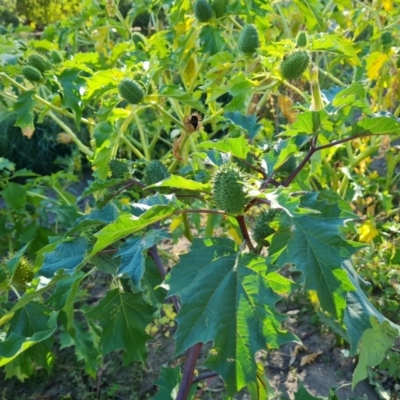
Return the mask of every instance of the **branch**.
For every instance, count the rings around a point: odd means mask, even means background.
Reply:
[[[204,373],[197,376],[193,379],[193,384],[198,382],[202,380],[217,376],[219,375],[218,373],[214,372],[206,372],[208,373]]]
[[[240,229],[245,240],[248,246],[251,251],[254,251],[255,249],[251,241],[247,228],[244,217],[244,215],[238,215],[240,216],[236,216],[236,220],[238,221]]]

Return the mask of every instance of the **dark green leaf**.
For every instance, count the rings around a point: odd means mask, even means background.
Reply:
[[[0,194],[4,199],[8,208],[15,210],[21,210],[25,207],[26,203],[26,188],[22,185],[17,183],[9,182],[6,186],[0,193]]]
[[[263,125],[257,123],[257,119],[255,115],[244,115],[237,111],[234,112],[228,112],[224,114],[224,118],[225,117],[229,119],[235,124],[239,126],[248,132],[249,137],[252,142]]]
[[[288,215],[283,217],[278,233],[274,235],[269,251],[273,262],[281,266],[285,264],[295,264],[297,268],[303,272],[305,281],[305,289],[310,290],[315,290],[322,307],[326,311],[337,317],[341,318],[346,305],[346,293],[356,290],[342,264],[346,260],[361,246],[346,241],[340,236],[339,229],[347,219],[341,216],[341,211],[336,203],[330,203],[318,200],[318,195],[311,193],[301,198],[300,207],[316,210],[317,214],[310,214],[297,218],[293,218]]]
[[[222,51],[225,46],[225,41],[221,34],[225,31],[223,29],[214,27],[214,26],[207,25],[202,27],[200,34],[200,39],[202,46],[204,52],[213,55]]]
[[[54,251],[45,254],[44,263],[38,273],[48,278],[52,277],[61,269],[65,270],[66,273],[73,273],[83,260],[88,246],[86,241],[83,237],[78,237],[71,241],[67,242],[63,242],[57,245]]]
[[[248,384],[257,384],[257,366],[253,355],[262,348],[276,348],[286,342],[296,339],[293,335],[279,328],[283,318],[275,309],[275,304],[280,298],[280,294],[285,294],[292,290],[293,283],[275,272],[269,272],[264,258],[248,254],[240,254],[233,240],[221,238],[194,239],[190,252],[182,256],[180,262],[173,268],[164,285],[169,291],[169,296],[176,295],[181,298],[182,307],[177,317],[178,327],[176,334],[176,354],[180,354],[196,343],[214,341],[214,347],[206,364],[211,369],[219,373],[227,383],[228,393],[233,394]]]
[[[78,128],[80,127],[80,125],[82,114],[82,108],[81,89],[85,86],[86,82],[80,75],[81,70],[77,69],[65,69],[58,78],[63,89],[62,96],[62,102],[63,106],[72,110],[75,116],[75,121]]]
[[[123,349],[125,350],[123,356],[124,366],[135,360],[139,360],[144,361],[147,355],[146,346],[146,341],[152,337],[145,333],[145,328],[152,320],[152,314],[157,310],[143,300],[142,294],[120,293],[117,289],[108,292],[96,307],[86,314],[89,318],[94,319],[99,321],[103,329],[101,337],[101,343],[104,356],[112,351]]]

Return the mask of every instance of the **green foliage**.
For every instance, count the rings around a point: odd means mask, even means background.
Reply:
[[[238,42],[238,47],[241,52],[245,54],[252,54],[257,51],[260,45],[259,35],[256,26],[253,24],[246,24],[243,28],[240,34]]]
[[[84,0],[81,14],[74,15],[76,3],[58,2],[51,12],[70,16],[44,28],[40,36],[27,25],[14,34],[12,25],[4,24],[8,33],[0,36],[0,100],[2,131],[0,146],[0,226],[1,267],[0,272],[0,362],[8,377],[28,378],[38,367],[50,371],[59,345],[71,346],[90,376],[96,376],[104,356],[119,351],[125,364],[145,360],[153,322],[169,300],[177,312],[176,356],[185,355],[185,368],[162,369],[157,398],[185,398],[197,388],[191,382],[201,344],[211,342],[204,365],[223,378],[229,398],[245,387],[253,400],[270,396],[267,377],[254,356],[260,350],[299,340],[281,327],[287,316],[277,312],[276,305],[301,290],[312,295],[318,315],[348,342],[352,354],[360,353],[353,384],[365,378],[369,368],[383,363],[399,333],[398,319],[398,165],[400,158],[395,142],[400,135],[397,56],[398,36],[391,28],[399,18],[400,9],[386,5],[382,11],[375,3],[362,10],[343,2],[288,1],[283,8],[279,3],[212,1],[161,2],[150,0],[104,2]],[[34,173],[50,173],[30,164],[18,164],[20,159],[53,166],[55,158],[46,158],[40,149],[62,140],[73,142],[94,174],[79,199],[65,188],[76,177],[61,172],[41,178]],[[29,23],[50,20],[47,11],[20,6]],[[183,236],[191,243],[177,262],[171,242],[183,243]],[[314,398],[301,385],[295,399]],[[101,283],[94,302],[90,284],[100,279]],[[26,68],[35,68],[35,79],[26,74]],[[385,170],[373,166],[384,161]],[[182,358],[170,362],[175,368]],[[48,54],[52,63],[39,55]]]
[[[300,50],[302,51],[296,51],[284,57],[280,65],[280,70],[282,75],[284,79],[289,80],[297,79],[304,73],[308,66],[310,62],[310,57],[306,51]]]
[[[243,213],[246,202],[246,193],[244,187],[244,183],[245,177],[241,171],[233,164],[229,163],[225,163],[218,168],[214,173],[212,181],[212,194],[213,200],[218,209],[222,210],[230,214],[237,215]]]

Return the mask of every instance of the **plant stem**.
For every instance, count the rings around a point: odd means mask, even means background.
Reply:
[[[202,347],[202,343],[197,343],[188,350],[187,354],[180,387],[177,395],[176,400],[187,400],[193,381],[195,367]]]
[[[289,39],[292,37],[291,32],[286,20],[286,18],[280,6],[279,2],[278,1],[275,5],[281,18],[282,23],[284,30],[286,38]]]
[[[187,213],[183,213],[185,214],[182,214],[182,218],[184,225],[184,236],[191,242],[193,242],[193,236],[191,232],[189,222],[187,217]]]
[[[92,157],[94,153],[88,147],[83,144],[72,130],[60,119],[51,111],[48,111],[48,116],[52,119],[70,136],[72,140],[77,146],[80,151],[86,155],[90,157]]]
[[[245,239],[246,242],[248,246],[251,251],[254,251],[255,249],[252,243],[249,235],[244,217],[244,215],[238,215],[240,216],[236,216],[236,220],[237,220],[244,239]]]
[[[141,159],[144,159],[145,157],[130,141],[127,137],[123,136],[120,137],[121,141],[123,141],[137,157]]]
[[[144,153],[146,160],[150,161],[151,159],[151,157],[149,151],[149,147],[148,143],[147,138],[143,129],[141,122],[136,113],[134,115],[134,119],[136,123],[137,127],[139,131],[141,142]]]
[[[202,374],[201,374],[197,376],[193,379],[193,383],[196,383],[202,380],[217,376],[219,375],[218,373],[214,372],[207,372]]]
[[[175,123],[177,125],[182,129],[185,129],[185,127],[183,123],[177,119],[171,114],[167,111],[161,106],[157,103],[155,102],[150,103],[159,111],[165,116]]]

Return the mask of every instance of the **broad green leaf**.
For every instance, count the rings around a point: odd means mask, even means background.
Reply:
[[[74,114],[77,127],[78,127],[79,129],[82,115],[82,105],[81,92],[86,83],[85,79],[80,76],[81,70],[73,68],[64,70],[59,77],[60,83],[63,89],[62,102],[63,106],[72,110]]]
[[[36,345],[40,347],[43,358],[50,352],[52,341],[47,341],[55,331],[56,327],[56,320],[55,315],[50,315],[50,309],[38,303],[32,302],[27,304],[23,307],[16,311],[9,323],[8,333],[4,341],[0,342],[0,367],[10,362],[23,352]]]
[[[358,245],[344,240],[340,235],[339,229],[347,219],[341,216],[341,212],[337,204],[318,200],[318,194],[311,193],[301,198],[300,207],[317,211],[317,214],[309,214],[296,218],[286,215],[282,218],[279,230],[273,237],[269,251],[271,260],[281,266],[285,264],[295,264],[297,268],[303,272],[305,281],[305,289],[316,291],[318,298],[323,309],[341,320],[346,304],[346,293],[356,290],[346,271],[341,264],[357,251]]]
[[[179,189],[196,191],[209,192],[210,190],[210,183],[203,183],[187,179],[183,177],[176,175],[171,175],[170,178],[164,179],[164,180],[150,186],[148,187],[169,187]]]
[[[55,289],[52,294],[46,302],[48,304],[54,305],[57,310],[63,310],[65,313],[67,321],[66,329],[69,333],[73,329],[74,311],[74,303],[77,292],[80,284],[82,280],[86,275],[82,272],[77,272],[79,273],[70,276],[64,279],[58,283]]]
[[[294,2],[299,8],[305,20],[306,25],[308,30],[312,32],[317,28],[320,30],[324,30],[325,24],[322,18],[322,11],[323,7],[320,1],[316,0],[294,0]]]
[[[263,125],[257,123],[257,119],[254,114],[249,116],[248,115],[244,115],[237,111],[233,112],[228,112],[224,114],[224,118],[225,117],[231,120],[234,124],[239,126],[248,132],[249,137],[252,142]]]
[[[390,117],[382,116],[378,116],[380,117],[367,118],[360,121],[353,125],[352,135],[400,135],[400,120]]]
[[[397,325],[391,322],[378,311],[371,303],[362,289],[367,288],[368,282],[365,282],[355,271],[350,260],[348,260],[343,263],[343,268],[345,268],[352,283],[357,290],[352,292],[348,292],[346,296],[346,307],[344,315],[344,324],[346,328],[350,345],[351,353],[355,355],[359,343],[365,331],[371,328],[371,317],[380,322],[380,323],[389,322],[393,328],[397,330],[400,336],[400,326]]]
[[[22,132],[26,132],[27,137],[31,137],[35,129],[34,122],[34,111],[35,101],[32,96],[36,95],[34,91],[28,91],[20,94],[13,107],[17,114],[17,119],[14,125],[21,128]]]
[[[170,237],[165,231],[159,230],[152,230],[143,236],[129,237],[114,256],[117,257],[121,257],[121,261],[120,266],[117,272],[118,275],[125,274],[129,276],[133,283],[138,289],[142,290],[141,282],[145,269],[145,262],[148,249],[159,242]]]
[[[102,350],[104,355],[116,350],[125,350],[123,356],[124,366],[135,360],[145,361],[147,353],[146,348],[146,341],[152,338],[145,333],[145,328],[152,320],[152,315],[155,310],[152,306],[145,302],[141,294],[121,293],[117,289],[108,292],[98,305],[86,314],[90,319],[98,320],[103,328],[101,339]]]
[[[176,206],[172,205],[158,205],[151,207],[145,207],[148,209],[138,217],[130,214],[123,214],[114,222],[110,224],[95,234],[97,240],[89,257],[95,254],[124,237],[134,233],[149,225],[173,215],[176,210]]]
[[[355,83],[340,91],[335,97],[332,101],[332,105],[336,107],[341,107],[345,106],[350,105],[354,106],[357,101],[364,105],[366,105],[365,101],[366,91],[363,85],[359,83]]]
[[[66,235],[71,235],[75,233],[85,229],[91,226],[103,225],[108,224],[116,220],[119,214],[118,210],[114,204],[110,203],[100,209],[94,209],[88,214],[76,220],[73,227],[68,231]]]
[[[177,100],[185,104],[189,105],[198,111],[205,112],[203,104],[198,100],[191,95],[187,93],[177,85],[165,85],[160,87],[159,92],[160,95],[172,98]]]
[[[372,328],[367,329],[362,336],[360,343],[360,354],[358,363],[353,375],[352,386],[353,390],[356,384],[368,377],[367,367],[372,367],[380,364],[383,360],[387,350],[394,346],[396,337],[399,337],[399,332],[395,329],[386,321],[381,323],[375,318],[371,316],[371,322]]]
[[[72,346],[75,346],[75,354],[78,361],[83,361],[85,364],[85,370],[93,379],[97,374],[100,362],[100,351],[98,348],[99,337],[94,333],[93,329],[88,329],[84,323],[74,320],[73,323],[73,328],[69,333],[65,331],[60,334],[61,349]]]
[[[290,135],[292,131],[305,134],[314,134],[319,133],[321,129],[332,131],[332,123],[329,119],[329,114],[324,109],[319,111],[306,111],[302,113],[297,115],[297,119],[290,127],[289,132],[285,132],[285,135],[288,134]]]
[[[293,283],[284,277],[277,285],[276,274],[270,275],[264,258],[255,255],[241,254],[233,241],[225,238],[194,239],[189,253],[182,255],[179,263],[173,267],[163,286],[169,289],[168,296],[178,295],[181,299],[182,307],[177,316],[178,328],[176,334],[176,354],[181,354],[196,343],[213,341],[214,345],[206,364],[211,369],[219,373],[226,382],[228,393],[232,395],[248,384],[257,384],[257,366],[253,355],[262,348],[277,348],[284,343],[296,339],[293,335],[281,329],[280,325],[284,318],[275,309],[276,302],[281,298],[274,290],[276,286],[280,293],[290,293]]]
[[[109,170],[109,163],[111,158],[112,150],[111,140],[105,140],[100,147],[96,149],[93,159],[93,163],[96,167],[96,174],[100,180],[106,180]],[[114,139],[114,131],[111,139]]]
[[[0,191],[0,195],[5,201],[8,208],[14,210],[21,211],[25,206],[27,201],[26,197],[26,193],[27,189],[23,185],[13,182],[9,182],[4,189]]]
[[[234,112],[237,111],[241,112],[247,110],[253,96],[254,89],[257,85],[256,83],[247,78],[243,72],[241,72],[235,76],[231,79],[229,81],[228,91],[233,97],[232,101],[226,106],[225,105],[225,110]]]
[[[10,161],[6,158],[2,157],[0,157],[0,170],[9,169],[7,170],[11,171],[11,172],[15,170],[15,166],[16,164]]]
[[[345,38],[344,36],[337,34],[331,34],[321,33],[313,36],[310,46],[310,50],[319,51],[325,51],[340,54],[349,58],[352,63],[356,65],[362,65],[357,55],[358,51],[354,45],[351,39]]]
[[[157,394],[153,398],[153,400],[175,400],[178,393],[181,380],[182,376],[180,372],[180,367],[176,367],[172,368],[161,367],[160,372],[160,377],[154,383],[159,386],[159,390]],[[196,385],[192,385],[187,398],[192,399],[196,391]]]
[[[213,55],[218,53],[224,49],[225,45],[225,41],[221,34],[225,31],[223,29],[208,25],[203,26],[199,36],[202,46],[204,52]]]
[[[44,258],[44,262],[38,273],[48,278],[53,277],[61,268],[67,273],[73,273],[83,260],[88,247],[86,240],[82,237],[77,237],[71,241],[59,243],[53,251],[45,254]]]
[[[245,137],[242,135],[236,138],[225,138],[221,140],[206,141],[198,145],[199,150],[200,149],[204,148],[208,149],[212,149],[226,153],[230,153],[232,156],[240,158],[245,159],[250,149],[248,142]]]
[[[107,189],[118,187],[118,185],[122,182],[118,179],[110,179],[104,181],[102,180],[88,181],[88,186],[84,191],[81,196],[81,197],[77,199],[79,200],[90,195],[94,193],[103,191],[107,191]]]

